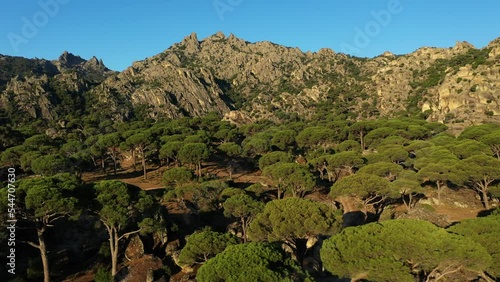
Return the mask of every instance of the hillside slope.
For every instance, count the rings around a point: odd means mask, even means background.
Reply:
[[[128,119],[139,112],[154,118],[165,117],[198,116],[214,111],[226,115],[227,119],[240,123],[260,119],[286,119],[297,115],[305,118],[343,114],[354,119],[359,118],[389,117],[421,114],[430,120],[461,125],[500,121],[500,39],[496,39],[483,49],[475,49],[470,43],[458,42],[453,48],[421,48],[408,55],[395,55],[388,52],[371,59],[353,57],[326,49],[313,53],[265,42],[250,43],[233,35],[227,36],[220,32],[200,41],[195,32],[158,55],[136,62],[121,73],[110,72],[96,57],[87,61],[66,52],[57,61],[35,60],[4,56],[0,57],[0,107],[8,112],[18,111],[28,113],[30,117],[54,120],[68,115],[92,113],[107,108],[106,115],[118,120]]]

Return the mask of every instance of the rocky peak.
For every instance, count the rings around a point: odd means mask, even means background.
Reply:
[[[73,55],[73,54],[66,51],[64,51],[60,57],[58,59],[60,66],[67,68],[71,68],[77,65],[81,64],[85,62],[85,60],[78,56]]]
[[[486,48],[492,49],[491,50],[490,55],[489,53],[490,58],[497,58],[499,55],[500,57],[500,37],[490,42]]]
[[[193,32],[188,36],[187,36],[183,39],[182,43],[186,45],[193,44],[197,45],[199,43],[198,41],[197,34]]]
[[[335,55],[336,54],[332,49],[328,48],[322,48],[318,51],[318,55],[327,57],[331,57]]]
[[[217,33],[213,35],[208,38],[209,39],[216,41],[218,40],[222,40],[226,39],[226,38],[225,34],[221,31],[218,31]]]
[[[200,46],[200,42],[198,41],[197,34],[193,32],[189,36],[185,37],[181,43],[181,46],[184,46],[187,54],[191,54],[199,51]]]
[[[500,37],[499,37],[495,39],[489,43],[487,47],[489,48],[500,47]]]
[[[461,41],[463,42],[457,41],[454,47],[453,48],[454,51],[458,51],[459,52],[464,51],[468,51],[470,49],[475,49],[475,46],[466,41]]]
[[[88,63],[96,65],[100,65],[102,61],[101,61],[94,56],[88,61]]]
[[[397,57],[391,52],[387,51],[385,52],[380,56],[388,58],[393,58]]]

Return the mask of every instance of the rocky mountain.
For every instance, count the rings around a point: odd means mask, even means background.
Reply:
[[[84,114],[86,105],[84,96],[89,90],[98,85],[107,77],[115,73],[104,66],[103,62],[94,57],[88,61],[65,51],[57,60],[50,61],[43,59],[29,59],[18,57],[0,56],[0,108],[8,112],[17,119],[24,120],[28,118],[51,120],[62,118],[68,115],[78,116]]]
[[[297,48],[290,48],[267,42],[251,43],[231,35],[227,36],[220,32],[202,40],[194,33],[156,56],[137,62],[119,74],[111,72],[96,57],[87,61],[66,52],[57,61],[33,60],[0,56],[0,107],[7,110],[17,108],[35,118],[56,119],[62,117],[59,107],[66,96],[81,101],[67,107],[84,107],[83,113],[101,112],[104,107],[108,115],[115,119],[126,119],[138,111],[155,118],[162,117],[198,116],[213,111],[224,114],[227,119],[240,123],[261,119],[281,120],[300,116],[307,118],[341,115],[352,118],[374,118],[380,116],[422,115],[433,121],[439,121],[459,127],[469,123],[500,122],[500,38],[493,41],[485,48],[478,49],[466,42],[458,42],[453,48],[421,48],[407,55],[395,55],[388,52],[371,59],[353,57],[326,49],[315,52],[303,52]]]

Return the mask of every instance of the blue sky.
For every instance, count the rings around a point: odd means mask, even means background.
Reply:
[[[372,57],[388,51],[398,54],[409,53],[422,46],[451,47],[458,41],[467,41],[478,47],[483,47],[500,35],[500,1],[496,0],[299,0],[69,0],[1,0],[2,14],[0,18],[0,54],[51,59],[55,59],[65,50],[88,59],[93,56],[102,59],[107,66],[115,70],[123,70],[134,62],[159,53],[191,33],[196,32],[200,40],[219,31],[253,42],[265,40],[292,47],[298,47],[304,51],[316,51],[324,47],[362,57]]]

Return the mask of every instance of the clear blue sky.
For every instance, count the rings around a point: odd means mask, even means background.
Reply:
[[[478,47],[483,47],[500,35],[500,1],[494,0],[295,0],[86,0],[1,0],[0,35],[0,54],[51,59],[55,59],[65,50],[88,59],[93,56],[102,59],[107,66],[115,70],[123,70],[133,62],[159,53],[191,33],[196,32],[200,40],[217,32],[232,33],[239,37],[252,42],[265,40],[292,47],[313,51],[326,47],[338,52],[345,51],[357,56],[372,57],[388,51],[398,54],[409,53],[422,46],[449,47],[454,45],[456,41],[467,41]],[[392,18],[377,23],[373,13],[385,10]],[[59,3],[47,12],[42,8],[41,3]],[[366,36],[363,41],[358,33],[361,29]],[[388,10],[390,4],[397,5]],[[31,24],[36,30],[28,29]]]

